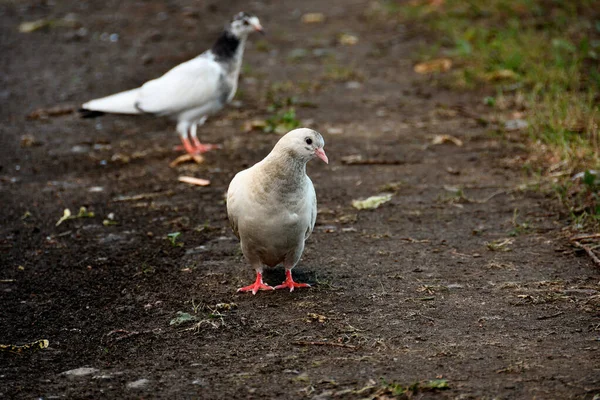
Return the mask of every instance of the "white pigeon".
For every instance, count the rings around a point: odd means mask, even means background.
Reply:
[[[207,117],[217,112],[233,99],[236,92],[245,44],[248,36],[252,31],[264,32],[258,18],[250,14],[242,12],[235,15],[211,49],[194,58],[175,67],[159,78],[149,81],[141,87],[90,101],[82,105],[80,111],[84,118],[94,117],[107,113],[130,114],[151,114],[159,116],[167,116],[177,120],[177,131],[181,138],[185,150],[190,154],[196,154],[208,151],[219,146],[200,143],[197,137],[197,128],[204,123]]]
[[[252,291],[254,295],[259,290],[268,290],[288,288],[292,291],[298,287],[309,287],[309,284],[297,283],[292,279],[291,270],[299,261],[303,251],[305,241],[313,230],[317,214],[317,205],[316,194],[312,183],[306,172],[306,163],[317,156],[327,164],[328,159],[323,148],[324,140],[319,132],[305,128],[299,128],[291,131],[281,138],[267,157],[253,166],[236,174],[229,186],[227,194],[227,212],[234,233],[239,238],[243,254],[256,272],[256,280],[254,284],[238,289],[238,292]],[[286,274],[286,281],[274,288],[264,283],[262,278],[263,266],[274,267],[283,262]]]

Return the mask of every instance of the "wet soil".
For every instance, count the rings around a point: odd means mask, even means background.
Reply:
[[[211,2],[159,1],[33,1],[0,3],[2,62],[0,157],[0,343],[20,345],[47,338],[49,349],[0,353],[0,397],[9,399],[58,398],[387,398],[386,381],[406,385],[438,379],[447,379],[449,390],[412,392],[414,398],[591,399],[600,392],[600,273],[587,257],[570,246],[562,229],[568,222],[551,199],[533,190],[518,190],[529,179],[519,167],[526,150],[520,142],[504,140],[472,117],[486,112],[481,93],[457,93],[442,88],[411,70],[421,38],[413,28],[367,17],[369,4],[361,1]],[[254,279],[228,226],[223,196],[234,173],[264,158],[279,136],[242,129],[246,121],[268,117],[273,93],[278,98],[297,97],[297,116],[324,134],[330,165],[312,161],[308,168],[320,201],[317,224],[295,273],[297,280],[314,284],[311,289],[238,295],[235,290]],[[237,103],[203,125],[199,136],[208,142],[223,143],[223,150],[207,153],[205,163],[169,167],[178,140],[171,121],[146,117],[109,116],[85,121],[73,115],[31,120],[26,115],[39,107],[71,105],[139,85],[209,47],[224,21],[242,8],[258,14],[269,34],[267,38],[250,37]],[[73,12],[84,29],[57,26],[27,34],[17,32],[19,23],[48,17],[58,19]],[[393,199],[374,211],[356,211],[350,201],[381,193],[393,189]],[[96,216],[68,220],[56,226],[66,207],[76,214],[83,205]],[[181,174],[211,179],[210,187],[195,187],[176,181]],[[325,23],[302,24],[300,16],[307,12],[324,12]],[[464,143],[432,145],[432,137],[447,133]],[[266,272],[266,282],[277,285],[283,278],[282,268]],[[170,326],[179,311],[190,314],[195,321]],[[355,46],[338,43],[341,32],[359,37]],[[348,164],[345,157],[359,155],[376,164]],[[84,367],[96,369],[78,377],[62,372]],[[172,232],[182,232],[174,244],[166,238]]]

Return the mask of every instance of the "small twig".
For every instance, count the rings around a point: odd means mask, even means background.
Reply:
[[[577,247],[578,247],[586,251],[586,252],[597,266],[600,266],[600,258],[593,252],[592,248],[581,243],[576,240],[573,240],[573,244]]]
[[[112,199],[113,202],[117,202],[136,201],[146,199],[163,196],[170,196],[174,194],[174,192],[170,190],[164,192],[150,193],[144,193],[136,195],[130,196],[118,196]]]
[[[406,242],[415,243],[430,243],[430,240],[428,239],[424,239],[422,240],[416,239],[409,237],[402,237],[404,238],[399,238],[399,240],[408,241]]]
[[[358,347],[357,346],[345,344],[330,342],[325,342],[305,341],[297,341],[291,343],[297,345],[301,345],[308,346],[306,345],[327,346],[342,347],[345,348],[355,349]]]
[[[152,330],[136,331],[129,331],[122,329],[116,329],[106,334],[107,337],[112,335],[119,334],[124,334],[109,341],[112,342],[116,342],[130,338],[139,335],[149,333],[157,333],[156,329]]]
[[[405,160],[393,160],[371,159],[363,159],[358,158],[354,159],[342,159],[342,163],[348,165],[403,165],[407,163]]]
[[[596,233],[598,234],[589,234],[577,235],[570,238],[570,241],[577,241],[581,240],[586,239],[600,238],[600,233]]]
[[[540,320],[544,320],[554,318],[559,316],[565,313],[563,312],[558,312],[558,313],[550,315],[545,316],[541,316],[536,319]]]

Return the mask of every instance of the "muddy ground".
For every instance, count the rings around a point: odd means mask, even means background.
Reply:
[[[441,89],[412,69],[421,38],[413,28],[368,17],[368,2],[331,0],[231,2],[141,1],[27,1],[0,3],[2,62],[0,158],[0,292],[0,343],[21,345],[42,339],[50,341],[47,350],[0,353],[0,397],[9,399],[60,398],[385,398],[386,381],[406,385],[438,379],[447,379],[448,390],[411,392],[414,398],[591,399],[600,392],[600,274],[590,260],[570,246],[562,229],[568,222],[551,198],[517,187],[530,179],[519,167],[526,151],[521,143],[505,140],[472,117],[486,112],[481,93],[458,93]],[[308,168],[320,201],[317,225],[295,274],[298,280],[315,284],[312,289],[238,295],[235,289],[254,279],[228,226],[223,196],[233,174],[266,156],[278,135],[243,131],[245,121],[269,117],[270,92],[280,99],[297,96],[297,116],[324,134],[330,165],[312,161]],[[83,121],[73,114],[45,119],[26,119],[27,114],[40,107],[71,105],[139,85],[209,47],[226,19],[241,9],[257,13],[269,33],[266,38],[250,37],[236,104],[212,119],[200,130],[201,139],[223,144],[223,149],[208,154],[203,165],[186,164],[169,168],[178,140],[171,121],[146,117],[111,116]],[[56,26],[27,34],[17,32],[19,23],[47,17],[59,19],[72,12],[84,29]],[[356,211],[350,201],[387,191],[395,191],[392,200],[374,211]],[[66,207],[75,213],[83,205],[96,216],[57,223]],[[180,174],[208,178],[212,185],[198,188],[177,181]],[[324,12],[326,23],[303,24],[299,18],[306,12]],[[342,161],[353,154],[388,164],[350,165]],[[431,144],[433,136],[450,133],[465,144]],[[196,321],[170,326],[179,311],[191,314]],[[266,282],[277,285],[283,278],[282,268],[266,273]],[[358,36],[356,45],[339,45],[340,32]],[[95,369],[78,377],[63,372],[84,367]],[[174,247],[165,236],[181,231]],[[116,225],[103,225],[112,212]]]

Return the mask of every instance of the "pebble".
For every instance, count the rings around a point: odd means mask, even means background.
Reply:
[[[94,368],[88,367],[83,367],[79,368],[66,371],[61,373],[62,375],[73,376],[83,376],[93,374],[99,371],[99,370]]]
[[[132,389],[138,389],[142,388],[147,385],[150,381],[150,380],[144,378],[131,382],[127,383],[126,387]]]

